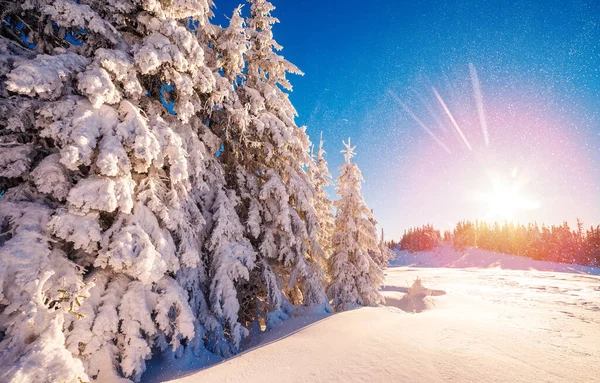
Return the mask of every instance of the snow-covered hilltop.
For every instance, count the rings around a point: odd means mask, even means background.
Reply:
[[[600,326],[600,269],[574,266],[535,261],[528,258],[470,249],[463,253],[447,247],[435,251],[409,254],[401,252],[394,265],[386,270],[385,285],[381,290],[387,304],[373,308],[362,308],[333,315],[311,324],[287,337],[251,350],[237,357],[175,381],[180,383],[197,382],[277,381],[296,382],[496,382],[600,382],[600,348],[598,342],[598,330]],[[410,284],[419,277],[426,291],[418,289],[410,293]],[[406,305],[407,295],[421,307]],[[169,371],[162,377],[167,380]]]
[[[443,242],[440,246],[430,251],[411,252],[407,251],[396,251],[396,258],[389,263],[393,266],[435,267],[452,268],[496,268],[512,270],[552,271],[570,273],[582,273],[594,275],[600,275],[599,268],[574,264],[555,262],[535,260],[528,257],[506,254],[484,250],[476,248],[469,248],[463,251],[455,250],[452,245]]]

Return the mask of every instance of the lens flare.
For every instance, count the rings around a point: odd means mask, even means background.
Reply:
[[[403,192],[402,214],[421,218],[425,221],[450,229],[457,221],[464,219],[498,221],[509,220],[522,223],[536,221],[541,224],[561,224],[565,221],[575,222],[578,217],[585,223],[593,223],[600,212],[598,201],[600,179],[590,168],[589,149],[585,141],[586,137],[578,131],[579,115],[557,107],[551,93],[541,91],[532,84],[520,84],[520,88],[511,88],[492,80],[482,83],[473,64],[467,67],[467,76],[455,76],[466,80],[452,84],[453,91],[443,89],[450,97],[443,99],[438,89],[429,84],[421,84],[424,89],[432,89],[428,100],[420,93],[411,100],[408,92],[404,92],[402,100],[392,90],[388,92],[402,111],[432,138],[412,143],[405,153],[410,160],[400,175],[397,188]],[[444,116],[449,120],[454,130],[429,129],[436,124],[437,116]]]

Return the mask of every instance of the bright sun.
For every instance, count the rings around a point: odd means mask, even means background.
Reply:
[[[508,180],[497,176],[491,178],[492,184],[492,188],[491,192],[479,194],[482,203],[487,210],[486,215],[486,219],[495,220],[514,220],[519,212],[525,210],[534,210],[540,207],[539,202],[524,195],[522,188],[524,184],[515,179],[514,173],[512,179]]]

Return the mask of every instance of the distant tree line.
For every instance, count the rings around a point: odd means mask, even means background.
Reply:
[[[411,252],[431,250],[437,247],[442,238],[439,230],[437,230],[431,225],[424,225],[423,227],[411,228],[406,231],[405,232],[400,241],[399,246],[401,250],[407,250]]]
[[[544,225],[540,227],[537,223],[521,224],[506,222],[502,224],[477,221],[462,221],[458,223],[452,232],[446,230],[443,234],[431,225],[408,229],[403,235],[399,243],[389,243],[393,247],[414,252],[434,249],[441,241],[451,243],[456,250],[463,250],[468,247],[475,247],[487,250],[524,256],[538,260],[596,266],[600,266],[600,225],[585,230],[582,221],[578,220],[576,226],[573,230],[566,221],[561,225],[548,226]]]

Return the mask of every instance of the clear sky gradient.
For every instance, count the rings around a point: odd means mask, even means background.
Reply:
[[[275,37],[284,48],[282,54],[306,73],[304,77],[290,76],[294,89],[290,97],[299,114],[297,124],[306,125],[314,143],[322,130],[331,171],[335,178],[343,160],[341,140],[350,136],[357,149],[356,160],[366,178],[362,193],[389,237],[397,240],[406,227],[430,223],[447,230],[460,219],[517,220],[554,224],[581,218],[587,226],[600,223],[600,37],[600,3],[596,1],[434,1],[274,1],[275,15],[282,22],[274,28]],[[240,1],[217,0],[216,21],[226,26],[226,17]],[[476,70],[481,98],[474,92],[475,82],[469,64]]]

